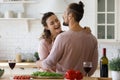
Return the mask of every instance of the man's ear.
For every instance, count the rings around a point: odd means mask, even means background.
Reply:
[[[68,18],[70,21],[73,17],[73,14],[71,13],[69,13]]]

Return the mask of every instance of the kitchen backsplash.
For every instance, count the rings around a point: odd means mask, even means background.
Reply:
[[[98,45],[99,57],[99,61],[102,56],[103,51],[101,50],[104,48],[106,48],[106,55],[108,58],[110,60],[115,57],[116,57],[120,56],[120,44],[116,44],[115,42],[114,44],[112,43],[107,44],[109,43],[106,44],[107,43],[101,44]]]
[[[16,52],[16,48],[20,48],[21,49],[20,51],[22,55],[22,59],[23,58],[27,59],[28,57],[33,58],[34,53],[37,51],[39,43],[39,39],[38,39],[42,33],[43,29],[43,28],[40,23],[40,20],[35,20],[27,22],[27,20],[1,20],[0,23],[0,60],[7,59],[12,58],[10,57],[15,57]],[[107,55],[109,60],[113,58],[113,57],[117,57],[120,52],[120,45],[118,44],[100,44],[98,45],[99,57],[99,61],[102,55],[102,48],[107,48]],[[61,29],[66,30],[68,29],[64,29],[67,27]]]
[[[4,21],[0,22],[0,60],[7,59],[12,58],[10,57],[15,57],[16,53],[17,53],[16,50],[18,48],[20,48],[20,51],[22,55],[23,60],[24,59],[31,58],[33,59],[34,52],[36,52],[38,48],[39,43],[39,39],[38,39],[40,36],[42,32],[43,28],[40,24],[40,21],[38,20],[39,21],[35,20],[37,21],[32,21],[30,24],[30,26],[26,26],[26,24],[24,24],[24,21]],[[101,58],[102,54],[102,50],[104,47],[107,48],[107,56],[109,60],[113,58],[113,57],[117,57],[120,52],[120,45],[118,44],[99,44],[98,47],[99,55],[99,59]],[[29,28],[30,29],[28,32],[26,28]]]
[[[2,20],[4,21],[0,21],[0,59],[8,59],[15,56],[16,52],[16,48],[20,48],[21,50],[22,55],[24,55],[23,58],[25,58],[30,55],[34,56],[33,55],[35,51],[36,52],[38,47],[39,41],[39,39],[37,38],[39,38],[41,34],[43,29],[40,24],[40,21],[38,20],[39,21],[35,20],[37,21],[32,21],[32,24],[31,22],[29,27],[27,24],[24,24],[28,22],[22,20],[12,21],[8,20],[6,21]],[[27,28],[31,28],[30,29],[28,32]]]

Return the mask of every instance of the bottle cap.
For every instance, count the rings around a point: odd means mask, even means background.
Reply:
[[[103,48],[103,55],[106,55],[106,48]]]

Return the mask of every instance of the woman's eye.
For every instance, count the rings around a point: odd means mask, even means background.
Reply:
[[[54,23],[55,22],[51,22],[50,25],[53,25]]]
[[[58,19],[56,19],[55,22],[58,22]]]

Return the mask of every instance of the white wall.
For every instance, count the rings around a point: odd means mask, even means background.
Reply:
[[[41,34],[43,30],[43,28],[41,24],[40,25],[40,20],[31,20],[29,23],[29,25],[27,25],[27,21],[21,20],[0,20],[0,59],[7,59],[11,57],[9,56],[14,56],[15,54],[16,48],[21,48],[22,55],[25,55],[24,59],[30,55],[28,54],[33,55],[34,52],[37,51],[38,46],[39,42],[38,38]],[[95,35],[95,28],[96,30],[95,23],[96,23],[95,16],[95,11],[96,9],[95,4],[95,0],[81,0],[84,2],[85,6],[85,12],[82,22],[81,20],[81,25],[84,26],[89,26],[91,29],[93,34]],[[34,4],[28,4],[26,5],[24,10],[18,10],[18,7],[16,10],[14,9],[16,13],[20,11],[25,11],[25,12],[27,16],[25,17],[40,18],[41,18],[42,14],[40,13],[43,8],[39,5],[43,3],[36,3]],[[119,46],[120,48],[119,43],[117,46],[113,44],[114,45],[111,45],[99,44],[99,59],[102,55],[101,56],[102,50],[102,48],[105,47],[107,48],[107,54],[110,59],[113,57],[116,57],[118,52]],[[63,23],[62,16],[63,14],[61,13],[56,13],[56,14]],[[68,30],[68,28],[63,26],[62,29],[64,30]],[[2,6],[0,4],[0,11],[4,10]],[[80,0],[71,0],[71,2],[77,2]],[[70,3],[70,0],[67,0],[67,3]],[[30,31],[27,30],[28,26],[30,29]],[[47,6],[46,4],[45,6]],[[22,6],[21,8],[23,8]],[[62,4],[61,5],[62,7]]]
[[[43,29],[40,25],[40,21],[32,21],[29,27],[30,27],[30,31],[28,33],[27,27],[28,27],[26,23],[26,21],[22,21],[20,20],[12,21],[8,20],[6,21],[0,21],[0,37],[1,35],[0,40],[0,59],[3,59],[8,58],[12,55],[15,55],[16,48],[19,48],[17,47],[21,48],[21,52],[25,54],[26,54],[26,56],[30,54],[35,52],[36,50],[37,52],[38,43],[39,39],[38,41],[38,37],[40,37],[40,35]]]

